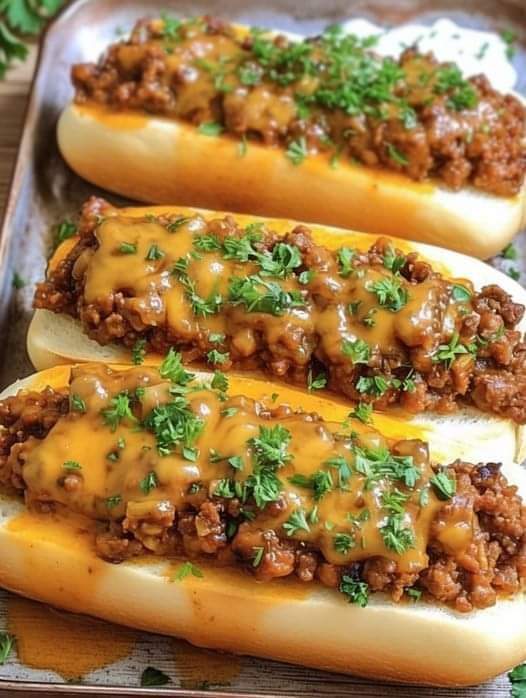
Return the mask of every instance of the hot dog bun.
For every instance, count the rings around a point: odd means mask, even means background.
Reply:
[[[523,622],[526,605],[524,594],[497,603],[494,607],[464,615],[428,603],[394,604],[376,593],[366,609],[347,604],[337,592],[316,587],[307,590],[299,583],[256,583],[241,572],[201,566],[205,574],[201,579],[190,575],[175,584],[168,581],[180,563],[147,559],[114,565],[102,561],[91,549],[93,531],[84,520],[29,513],[20,501],[3,493],[0,498],[0,544],[3,548],[0,563],[0,585],[23,595],[75,612],[82,612],[149,631],[179,636],[201,646],[261,656],[331,670],[423,684],[462,685],[478,683],[496,675],[525,659],[526,627]],[[0,397],[15,394],[20,388],[42,389],[47,385],[57,388],[67,384],[70,368],[62,365],[13,384]],[[526,492],[526,474],[513,464],[504,468],[507,477]],[[243,384],[244,393],[256,399],[268,391],[268,385],[249,381]]]
[[[311,156],[297,168],[284,155],[283,150],[251,142],[244,156],[240,158],[237,141],[226,136],[211,137],[200,134],[195,127],[184,122],[139,113],[105,111],[101,106],[71,104],[63,111],[58,124],[58,142],[62,155],[71,168],[85,179],[108,190],[142,201],[166,204],[171,202],[273,216],[284,216],[436,244],[484,259],[497,254],[516,234],[526,220],[526,186],[516,197],[500,197],[469,188],[454,192],[435,182],[417,183],[405,176],[345,162],[333,170],[325,156]]]
[[[412,420],[436,432],[436,438],[429,437],[439,447],[445,437],[449,439],[451,434],[458,434],[458,449],[455,456],[476,460],[499,460],[506,457],[521,463],[526,454],[526,429],[507,420],[472,409],[466,409],[451,415],[420,414]],[[55,314],[45,310],[37,310],[29,329],[27,344],[28,353],[35,368],[39,370],[60,364],[90,361],[104,361],[112,363],[130,362],[130,354],[125,348],[114,345],[102,346],[90,339],[82,332],[80,323],[68,316]],[[526,291],[515,281],[487,264],[458,253],[420,243],[410,243],[394,239],[394,244],[405,251],[416,251],[447,277],[471,279],[476,289],[496,283],[513,296],[515,301],[526,304]],[[375,242],[376,236],[369,234],[352,232],[332,227],[312,225],[313,240],[333,249],[345,244],[365,250]],[[226,215],[222,212],[191,209],[181,207],[165,206],[161,207],[131,207],[118,210],[125,216],[140,217],[148,213],[155,215],[177,213],[186,216],[198,212],[206,219]],[[295,221],[265,219],[271,229],[281,234],[297,225]],[[74,242],[70,239],[59,248],[51,260],[50,265],[56,264]],[[236,215],[236,220],[243,226],[262,219],[254,216]],[[147,362],[159,363],[160,356],[149,356]],[[523,333],[526,328],[526,318],[517,327]],[[305,391],[297,391],[304,396]]]

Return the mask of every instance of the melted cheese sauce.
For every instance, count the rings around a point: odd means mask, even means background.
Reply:
[[[206,343],[210,334],[218,333],[227,336],[234,360],[244,361],[258,352],[258,334],[269,347],[281,347],[282,355],[302,367],[310,361],[314,337],[320,337],[315,356],[331,364],[350,364],[350,359],[343,350],[343,341],[366,341],[373,353],[378,350],[385,356],[403,354],[411,347],[424,347],[431,352],[441,339],[450,337],[454,330],[459,305],[450,298],[448,283],[432,276],[419,284],[408,283],[403,277],[397,277],[408,300],[396,313],[380,304],[377,294],[371,289],[375,284],[392,281],[393,274],[381,266],[363,266],[357,274],[343,278],[336,269],[317,270],[308,285],[301,285],[295,273],[285,279],[266,278],[286,292],[303,295],[303,302],[277,315],[267,312],[249,312],[244,304],[229,303],[229,290],[232,278],[242,279],[261,271],[255,262],[238,262],[227,258],[219,251],[194,253],[193,242],[207,232],[207,223],[199,216],[191,217],[173,233],[152,218],[144,220],[116,215],[105,219],[96,229],[97,249],[78,260],[79,275],[84,275],[84,304],[106,308],[119,293],[124,314],[138,331],[151,327],[163,328],[171,341]],[[187,274],[200,298],[206,300],[219,294],[223,306],[213,314],[197,314],[191,303],[191,295],[173,266],[184,257],[187,261]],[[288,350],[286,337],[305,336],[305,341]],[[161,258],[151,259],[151,250],[160,250]],[[131,246],[133,253],[122,253],[123,246]],[[471,282],[463,280],[462,284],[472,290]],[[351,304],[357,308],[350,312]]]
[[[327,560],[341,565],[378,554],[396,560],[400,570],[416,571],[426,566],[429,529],[440,503],[431,490],[427,505],[421,505],[419,495],[433,474],[425,446],[416,442],[400,442],[401,453],[410,456],[418,472],[417,485],[406,492],[402,523],[414,533],[413,545],[401,554],[386,547],[382,533],[388,514],[383,505],[383,496],[393,489],[389,477],[369,480],[356,469],[358,453],[372,453],[389,447],[386,440],[372,429],[360,425],[357,443],[346,436],[335,435],[340,426],[323,423],[307,415],[291,414],[278,419],[259,414],[257,405],[246,397],[236,396],[224,400],[214,391],[198,387],[185,395],[191,413],[202,420],[202,431],[196,442],[197,454],[191,458],[175,451],[159,456],[154,435],[134,419],[124,418],[112,430],[101,413],[117,394],[133,395],[138,386],[144,391],[137,408],[144,418],[153,410],[170,402],[169,383],[160,379],[156,369],[140,368],[115,373],[103,367],[83,366],[72,370],[71,394],[85,403],[86,413],[72,412],[60,419],[44,440],[32,439],[26,442],[23,455],[23,477],[27,485],[26,498],[30,506],[49,504],[94,520],[144,519],[152,509],[184,508],[192,483],[201,483],[212,495],[219,480],[229,478],[234,482],[245,482],[254,471],[254,438],[261,436],[261,429],[278,425],[287,430],[289,440],[286,460],[278,473],[286,506],[278,513],[264,509],[254,511],[253,527],[287,531],[286,523],[296,511],[308,512],[310,524],[288,534],[320,549]],[[332,471],[333,486],[318,500],[311,489],[289,482],[292,476],[310,477],[324,468]],[[352,471],[352,476],[338,486],[338,473],[327,463],[336,458],[345,459]],[[343,552],[335,549],[335,537],[338,533],[352,536],[353,546]],[[140,538],[147,548],[158,533],[154,525]],[[142,484],[153,471],[156,483],[148,492]],[[234,470],[225,459],[240,458],[242,467]],[[210,458],[213,451],[220,452],[221,460]],[[75,487],[70,486],[71,472],[75,480]],[[68,463],[76,464],[75,469],[68,471]]]

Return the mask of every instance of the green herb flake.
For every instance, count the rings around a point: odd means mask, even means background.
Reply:
[[[171,582],[177,581],[181,581],[187,577],[191,575],[197,578],[203,578],[204,574],[202,570],[196,565],[189,561],[186,561],[181,565],[171,578]]]
[[[106,507],[110,510],[118,506],[122,501],[122,497],[120,494],[116,494],[109,497],[105,499]]]
[[[171,678],[162,671],[151,666],[149,666],[142,672],[140,682],[141,687],[158,687],[163,686],[171,682]]]
[[[150,470],[145,478],[140,481],[139,486],[144,495],[148,495],[152,489],[156,488],[159,484],[157,476],[154,470]]]
[[[296,140],[290,141],[286,153],[287,156],[294,166],[300,165],[305,159],[308,155],[308,149],[306,140],[304,135]]]
[[[125,254],[135,254],[137,251],[137,244],[132,243],[124,241],[120,243],[119,248],[118,248],[120,253]]]
[[[456,491],[456,483],[455,479],[449,477],[447,473],[442,471],[430,478],[430,482],[434,489],[439,499],[444,500],[448,500],[452,498]]]
[[[12,651],[15,639],[14,636],[4,631],[0,632],[0,665],[4,665]]]
[[[214,122],[206,122],[201,124],[198,128],[198,132],[203,135],[211,137],[216,137],[222,134],[224,129],[222,125],[218,123]]]
[[[76,394],[72,394],[70,401],[71,410],[81,413],[85,413],[87,408],[84,400],[80,396]]]
[[[79,462],[71,460],[68,460],[63,463],[63,469],[70,471],[76,470],[80,470],[83,468],[82,467]]]
[[[356,579],[348,575],[343,575],[339,589],[347,598],[349,602],[357,605],[363,608],[367,606],[369,597],[369,588],[367,583]]]
[[[134,344],[131,351],[132,357],[132,363],[135,365],[140,365],[144,362],[146,353],[146,339],[138,338]]]
[[[21,277],[19,273],[15,271],[13,274],[12,281],[12,285],[14,289],[19,290],[25,287],[27,282]]]
[[[260,546],[256,547],[253,547],[254,554],[253,558],[252,565],[255,568],[259,566],[262,560],[264,553],[264,547],[258,547]]]

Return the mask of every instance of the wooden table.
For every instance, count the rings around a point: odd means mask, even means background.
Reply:
[[[0,82],[0,217],[3,212],[5,206],[8,188],[18,143],[22,128],[25,109],[32,75],[36,58],[36,47],[32,46],[27,62],[17,64],[9,70],[4,80]]]

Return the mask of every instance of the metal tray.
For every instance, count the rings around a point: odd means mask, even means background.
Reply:
[[[181,15],[215,14],[259,25],[309,33],[319,31],[325,24],[355,16],[362,16],[386,25],[417,19],[426,23],[445,15],[463,25],[497,30],[512,28],[516,34],[518,51],[514,61],[520,75],[518,90],[526,93],[526,17],[523,0],[403,0],[306,0],[224,0],[220,3],[209,0],[78,0],[66,8],[44,36],[0,237],[0,388],[32,371],[25,350],[25,336],[30,316],[34,283],[43,277],[53,223],[75,214],[82,201],[91,193],[103,194],[74,175],[61,160],[56,148],[54,131],[58,113],[71,96],[69,69],[72,62],[95,59],[108,43],[140,17],[169,9]],[[183,642],[124,629],[54,611],[0,591],[0,626],[18,635],[18,650],[0,670],[0,695],[81,695],[142,696],[147,695],[237,698],[265,696],[358,696],[499,698],[510,695],[506,677],[473,689],[439,689],[382,684],[253,658],[237,657],[199,650]],[[168,674],[172,682],[162,689],[139,689],[141,671],[150,664]],[[11,286],[15,269],[26,282],[26,287],[17,291]],[[521,270],[526,272],[524,233],[519,240]],[[106,195],[113,203],[122,204],[125,200]]]

